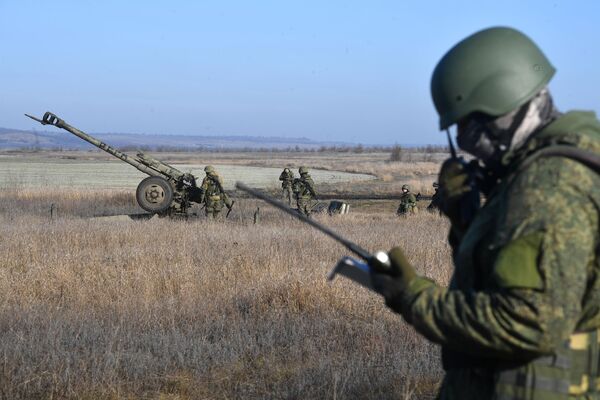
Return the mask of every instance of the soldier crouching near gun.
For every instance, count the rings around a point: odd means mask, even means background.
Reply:
[[[224,205],[228,208],[228,215],[232,208],[235,202],[227,195],[222,186],[222,180],[216,171],[213,166],[207,165],[204,170],[206,174],[205,178],[204,178],[200,187],[201,193],[200,203],[204,203],[205,212],[206,216],[216,219],[221,211]]]
[[[316,196],[316,192],[314,187],[314,183],[306,167],[303,166],[299,168],[300,178],[294,179],[292,186],[296,201],[298,212],[308,217],[310,216],[312,207],[311,202]]]
[[[599,399],[600,379],[600,263],[599,257],[600,163],[600,124],[593,112],[557,112],[546,86],[556,71],[535,43],[520,32],[507,28],[493,28],[476,33],[457,44],[441,59],[433,73],[431,90],[442,130],[457,124],[457,140],[460,148],[476,157],[475,162],[468,163],[454,156],[443,163],[439,176],[441,209],[451,222],[449,237],[455,268],[449,287],[445,288],[417,274],[398,247],[390,251],[392,274],[372,273],[373,286],[385,297],[386,304],[428,339],[442,346],[442,362],[446,372],[438,399]],[[488,200],[482,208],[478,207],[478,187]]]
[[[279,177],[279,180],[282,181],[282,193],[284,201],[288,201],[287,202],[290,207],[292,204],[293,194],[292,185],[294,178],[294,174],[289,168],[285,168]]]
[[[405,184],[402,187],[402,194],[400,200],[400,204],[397,210],[397,215],[405,216],[411,214],[415,214],[418,212],[416,196],[410,192],[410,186]]]

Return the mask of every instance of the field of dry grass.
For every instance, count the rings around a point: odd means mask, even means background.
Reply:
[[[213,164],[218,167],[235,168],[236,166],[270,168],[278,168],[288,167],[296,169],[302,165],[311,168],[318,188],[321,192],[336,193],[399,195],[402,184],[410,184],[413,192],[431,196],[433,191],[432,184],[436,179],[441,163],[448,155],[444,153],[406,153],[404,161],[389,162],[390,154],[386,152],[366,152],[362,153],[342,152],[236,152],[226,153],[196,152],[168,153],[151,154],[158,159],[174,165],[198,165]],[[135,169],[117,161],[111,156],[99,150],[86,152],[81,151],[59,152],[46,151],[36,153],[0,152],[0,165],[9,166],[17,158],[35,163],[75,163],[74,168],[90,168],[90,182],[99,182],[94,177],[93,165],[110,160],[127,171],[131,170],[135,173]],[[313,170],[332,171],[367,174],[374,176],[375,180],[352,182],[328,179],[327,174],[316,174]],[[261,187],[279,187],[277,170],[270,173],[271,184],[261,183]],[[230,185],[239,178],[224,174],[224,180]],[[131,187],[135,187],[138,181],[133,174],[134,179],[128,183]],[[67,171],[68,164],[61,170]],[[101,182],[101,186],[106,186],[106,182]],[[126,186],[121,181],[120,188]],[[114,175],[111,180],[116,182]],[[54,171],[55,176],[60,171]],[[19,178],[15,177],[17,184]]]
[[[262,204],[260,224],[253,225],[251,215],[259,203],[243,199],[229,221],[118,220],[87,217],[137,211],[130,191],[26,190],[18,187],[0,192],[0,249],[3,261],[0,266],[0,353],[2,357],[0,397],[8,399],[162,399],[359,398],[370,399],[431,398],[440,379],[439,352],[383,306],[381,298],[343,280],[327,284],[325,274],[346,251],[326,237]],[[445,284],[451,271],[450,252],[445,240],[447,224],[441,217],[423,212],[413,218],[397,218],[384,207],[373,213],[362,203],[349,216],[317,218],[370,250],[402,246],[419,271]],[[50,204],[55,211],[50,220]]]
[[[0,157],[0,188],[29,187],[62,188],[66,187],[81,189],[95,188],[112,189],[128,189],[135,190],[136,186],[148,175],[127,164],[116,159],[100,160],[53,160],[42,157],[16,157]],[[237,165],[218,165],[218,171],[223,179],[223,185],[226,190],[233,190],[236,180],[241,180],[254,187],[273,189],[280,188],[281,183],[278,179],[282,169],[270,167],[244,166]],[[374,179],[373,175],[313,169],[311,174],[315,180],[333,186],[339,183],[370,180]],[[204,174],[204,164],[174,164],[179,170],[192,173],[201,180]]]

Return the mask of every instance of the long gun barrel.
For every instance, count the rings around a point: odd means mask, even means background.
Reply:
[[[138,152],[137,158],[122,152],[99,140],[70,125],[52,113],[46,112],[41,119],[25,114],[28,117],[44,125],[52,125],[65,130],[110,154],[131,165],[142,172],[152,176],[157,176],[164,177],[168,179],[178,180],[183,176],[182,172],[168,165],[143,154]]]

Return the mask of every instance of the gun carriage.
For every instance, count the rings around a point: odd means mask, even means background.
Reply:
[[[148,212],[162,216],[186,216],[193,202],[200,203],[202,195],[201,189],[197,185],[195,177],[189,173],[185,173],[168,164],[155,159],[139,151],[135,157],[122,152],[70,125],[50,112],[46,112],[41,119],[25,114],[30,118],[44,125],[51,125],[65,130],[138,169],[149,176],[140,182],[136,191],[136,200],[140,207]]]

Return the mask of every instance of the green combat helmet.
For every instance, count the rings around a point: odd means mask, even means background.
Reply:
[[[211,165],[207,165],[204,169],[204,171],[208,174],[214,174],[216,172],[213,166]]]
[[[410,191],[410,189],[409,185],[405,184],[404,184],[401,189],[404,190]]]
[[[302,166],[299,168],[299,172],[302,176],[302,174],[307,174],[308,172],[308,168],[304,166]]]
[[[525,103],[546,86],[555,73],[555,69],[534,42],[522,33],[514,29],[502,27],[496,27],[480,31],[464,39],[446,53],[435,68],[431,82],[431,93],[437,111],[440,117],[440,130],[446,129],[473,112],[480,112],[492,116],[501,116],[517,108]]]

